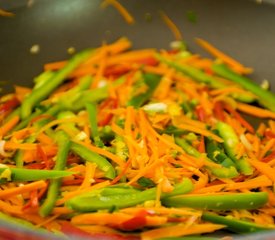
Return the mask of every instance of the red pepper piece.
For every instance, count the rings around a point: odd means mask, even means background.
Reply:
[[[275,159],[275,151],[272,152],[267,156],[261,159],[262,162],[266,162],[266,163],[274,159]]]
[[[98,121],[98,125],[100,126],[104,126],[108,124],[111,120],[113,116],[113,114],[111,113],[107,113],[103,110],[106,109],[113,109],[117,108],[118,104],[118,100],[113,98],[108,98],[110,99],[107,99],[101,104],[99,108]]]
[[[201,106],[197,106],[195,110],[196,115],[198,119],[199,120],[203,122],[206,120],[206,113],[203,107]]]
[[[13,97],[13,98],[3,103],[0,107],[0,114],[3,114],[7,112],[12,110],[20,104],[20,101],[15,97]]]
[[[129,231],[135,230],[143,228],[146,224],[146,219],[147,211],[143,210],[141,210],[132,218],[122,223],[122,225],[120,227],[122,230]]]
[[[225,119],[225,116],[223,107],[223,103],[219,101],[218,101],[214,103],[214,109],[213,107],[214,114],[216,117],[218,119],[222,121],[226,120]]]
[[[264,132],[264,136],[268,138],[269,139],[275,138],[275,133],[274,133],[270,130],[269,129]]]

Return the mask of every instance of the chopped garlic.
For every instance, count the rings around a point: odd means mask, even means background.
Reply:
[[[147,112],[167,112],[167,104],[163,103],[150,103],[152,104],[148,104],[143,107],[143,109]]]
[[[36,45],[33,45],[30,49],[31,54],[38,54],[40,51],[40,46],[38,44],[34,44]]]

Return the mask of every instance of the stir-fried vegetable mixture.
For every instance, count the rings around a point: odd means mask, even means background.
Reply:
[[[112,44],[78,53],[69,60],[46,64],[44,72],[35,78],[33,89],[17,86],[14,93],[1,97],[0,112],[0,164],[0,218],[23,223],[32,228],[44,228],[57,234],[81,233],[104,236],[111,235],[132,237],[136,239],[156,239],[208,233],[223,229],[238,233],[247,233],[274,229],[275,203],[274,185],[275,181],[275,95],[243,76],[252,71],[225,55],[204,40],[198,39],[198,43],[217,58],[213,60],[189,52],[183,43],[178,42],[172,45],[176,48],[170,51],[153,49],[127,50],[132,46],[128,39],[122,38]],[[248,114],[261,120],[253,126],[247,119]]]

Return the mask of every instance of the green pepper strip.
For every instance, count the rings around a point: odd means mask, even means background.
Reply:
[[[210,167],[206,167],[212,174],[220,178],[233,178],[239,175],[235,167],[233,166],[227,167],[223,167],[222,164],[220,168]],[[184,139],[176,137],[175,140],[176,144],[183,148],[184,151],[190,155],[198,158],[203,157],[207,159],[205,160],[211,161],[210,159],[205,156],[201,156],[203,155],[193,147]]]
[[[75,112],[79,111],[85,108],[85,105],[89,102],[98,102],[108,97],[108,91],[107,87],[103,87],[101,88],[100,88],[88,90],[83,91],[76,94],[71,98],[70,99],[71,94],[66,95],[68,94],[65,93],[59,101],[58,99],[58,103],[62,108],[64,110],[69,110]]]
[[[212,161],[217,162],[224,166],[225,167],[231,167],[231,166],[235,167],[235,163],[225,154],[223,150],[216,142],[209,138],[206,138],[205,143],[206,141],[206,147],[207,155]]]
[[[250,222],[242,220],[234,219],[233,217],[229,216],[221,216],[214,214],[206,212],[202,214],[202,219],[209,222],[226,225],[226,229],[235,233],[242,233],[240,234],[247,233],[251,233],[268,230],[270,230],[272,229],[268,227],[263,225],[257,224]]]
[[[249,162],[243,157],[239,159],[236,158],[237,153],[236,152],[236,148],[239,143],[239,139],[234,130],[231,126],[223,122],[219,122],[215,125],[221,138],[224,140],[223,145],[228,156],[234,161],[236,165],[238,170],[245,175],[250,175],[253,173],[253,169]]]
[[[137,190],[133,189],[114,188],[105,188],[99,191],[92,191],[89,193],[84,194],[71,199],[67,202],[67,206],[77,211],[82,212],[96,211],[100,209],[109,209],[113,207],[120,208],[124,208],[144,203],[145,201],[154,200],[156,197],[157,190],[155,187],[142,191]],[[176,184],[173,191],[169,193],[162,193],[161,198],[162,200],[170,197],[175,195],[188,193],[193,190],[193,185],[190,179],[184,178],[182,182],[178,184]]]
[[[152,95],[159,84],[161,80],[161,78],[159,75],[151,74],[148,73],[143,75],[144,79],[145,82],[148,87],[148,89],[146,92],[136,96],[130,99],[127,105],[130,106],[134,106],[132,107],[138,108],[140,107],[149,100]]]
[[[269,91],[262,88],[254,82],[250,80],[250,79],[235,73],[226,66],[223,64],[214,64],[212,67],[213,71],[217,74],[234,82],[238,84],[255,94],[258,98],[259,103],[261,104],[272,111],[275,112],[275,94]]]
[[[66,133],[62,131],[58,131],[56,134],[56,139],[58,147],[58,151],[55,165],[54,170],[64,170],[66,166],[67,161],[67,157],[70,149],[70,142],[69,138]],[[50,183],[48,189],[46,198],[41,206],[39,210],[39,214],[43,217],[45,217],[49,215],[54,207],[56,201],[59,193],[59,189],[61,184],[62,179],[58,178],[60,179],[54,179],[50,180]]]
[[[214,88],[223,88],[227,87],[227,85],[219,81],[215,78],[194,67],[184,64],[178,64],[172,61],[169,61],[159,55],[156,57],[162,62],[182,73],[189,76],[193,79],[199,82],[205,83],[205,84],[209,85]],[[239,94],[235,93],[231,95],[238,100],[245,102],[252,102],[256,99],[250,94]]]
[[[74,173],[73,172],[54,170],[44,170],[30,169],[12,168],[8,168],[4,167],[6,168],[0,168],[0,174],[1,174],[7,169],[11,171],[11,181],[34,181],[47,179],[51,179],[60,178],[72,175]]]
[[[103,145],[104,147],[104,145],[101,140],[99,134],[97,120],[97,113],[96,104],[94,103],[87,103],[86,105],[86,109],[88,113],[90,126],[91,132],[91,136],[96,146],[100,146],[99,147]]]
[[[32,93],[26,97],[26,99],[22,102],[21,107],[21,118],[24,119],[28,117],[31,113],[34,105],[38,103],[42,100],[49,96],[49,94],[61,84],[62,84],[68,75],[77,67],[91,55],[91,50],[86,50],[81,52],[76,55],[67,63],[65,67],[60,70],[49,79],[48,80],[48,81],[43,84],[43,87],[40,87],[32,91]]]
[[[72,142],[71,145],[71,150],[76,154],[86,161],[92,162],[96,164],[100,170],[101,170],[105,173],[105,177],[111,179],[115,178],[116,174],[115,170],[111,163],[104,157],[94,152],[82,145],[75,142]]]
[[[268,194],[265,192],[253,192],[249,193],[232,193],[209,196],[211,195],[205,195],[187,196],[189,195],[183,196],[177,196],[164,199],[163,204],[169,207],[190,207],[195,209],[214,210],[221,210],[244,209],[257,209],[261,207],[267,203],[268,199]]]

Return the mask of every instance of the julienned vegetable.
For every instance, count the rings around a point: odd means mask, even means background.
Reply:
[[[197,239],[200,235],[223,229],[239,233],[247,233],[274,228],[274,192],[275,120],[273,93],[263,90],[242,75],[251,70],[225,55],[201,38],[198,42],[219,60],[207,59],[187,51],[183,44],[176,44],[179,48],[172,51],[149,49],[126,51],[131,45],[128,39],[122,38],[112,44],[81,52],[68,61],[46,63],[44,72],[35,79],[34,89],[16,87],[17,92],[0,98],[1,125],[0,131],[0,218],[13,222],[30,222],[29,228],[40,227],[57,234],[75,232],[87,235],[94,233],[103,234],[116,232],[119,237],[149,239],[167,239],[174,237],[185,239]],[[243,117],[243,113],[268,120],[255,127]],[[265,108],[250,104],[256,101]]]

